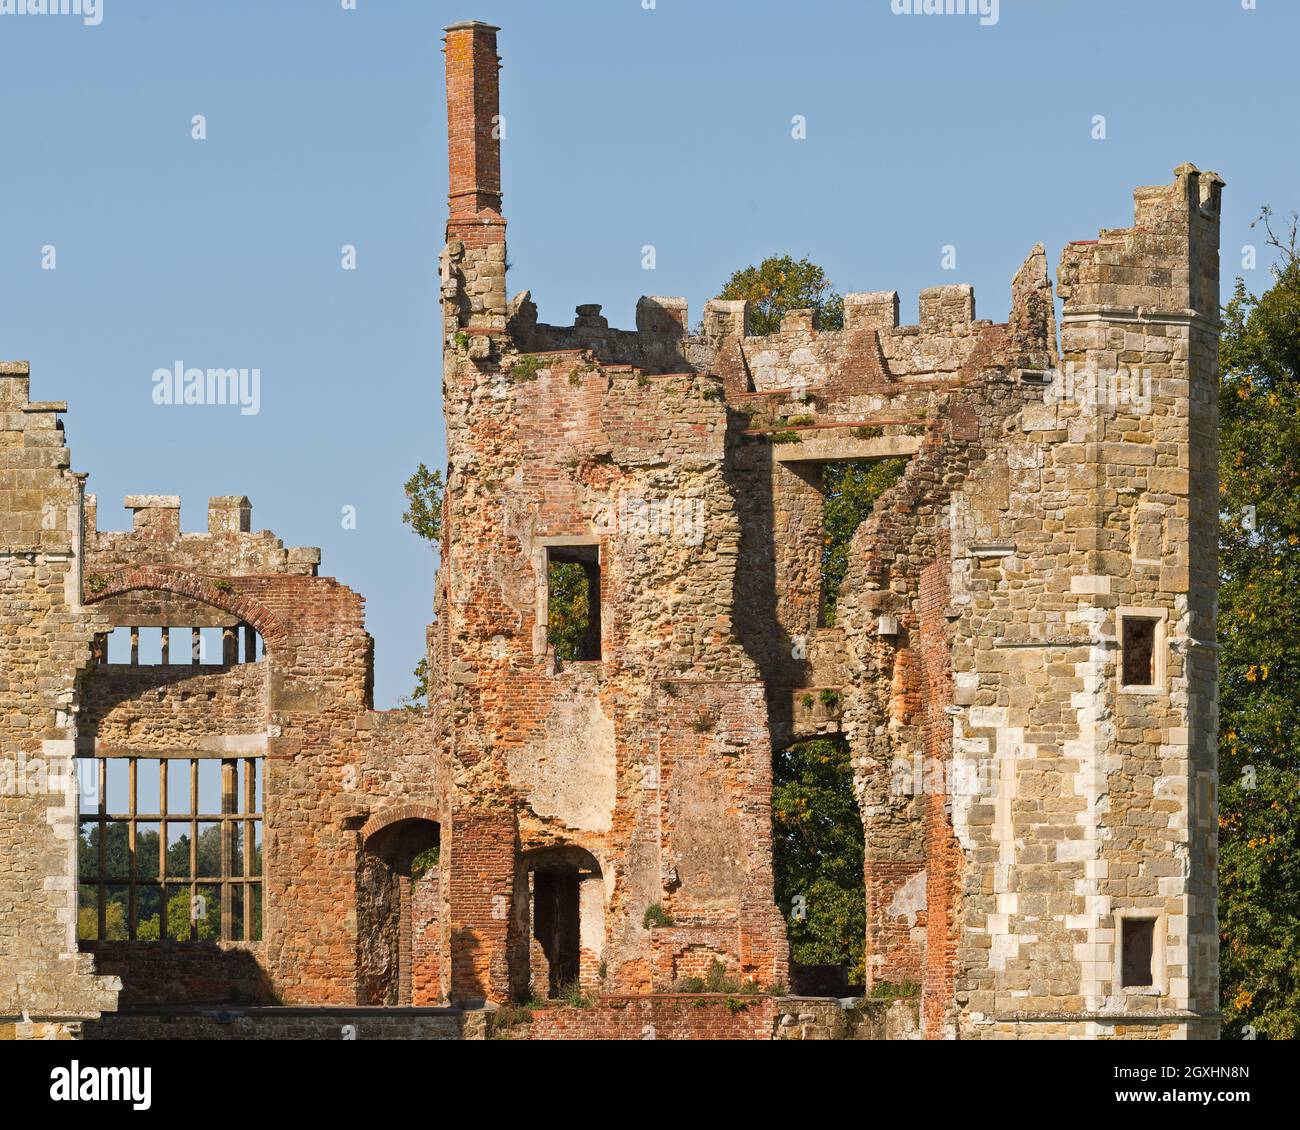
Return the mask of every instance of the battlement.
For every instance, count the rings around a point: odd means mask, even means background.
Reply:
[[[1141,309],[1163,313],[1196,315],[1218,325],[1219,227],[1222,189],[1225,182],[1216,172],[1202,172],[1190,163],[1176,167],[1172,184],[1140,187],[1134,190],[1134,227],[1102,230],[1097,239],[1073,241],[1062,252],[1058,274],[1058,291],[1065,304],[1067,317],[1116,308]]]
[[[242,576],[273,574],[316,576],[322,553],[318,547],[288,547],[270,531],[251,531],[252,503],[245,496],[215,496],[208,499],[206,533],[180,530],[181,497],[172,495],[126,495],[123,506],[133,514],[131,531],[100,531],[97,526],[98,508],[96,495],[88,494],[84,498],[83,510],[88,570],[105,572],[141,564],[162,564],[188,568],[207,575]]]
[[[703,366],[692,362],[688,303],[684,297],[642,296],[636,305],[636,330],[627,330],[611,327],[599,304],[583,304],[576,307],[574,323],[570,326],[558,326],[537,322],[537,310],[530,291],[523,291],[509,303],[507,327],[511,343],[522,353],[553,353],[565,350],[587,350],[604,364],[629,364],[651,373],[694,370]]]

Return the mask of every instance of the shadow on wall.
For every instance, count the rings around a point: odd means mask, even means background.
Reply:
[[[121,977],[123,985],[119,1006],[190,1004],[279,1004],[261,961],[261,943],[224,945],[213,942],[154,941],[150,942],[82,941],[81,950],[95,955],[97,974]]]

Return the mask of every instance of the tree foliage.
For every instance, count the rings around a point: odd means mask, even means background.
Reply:
[[[827,464],[823,469],[824,533],[822,560],[822,601],[823,621],[827,627],[835,625],[839,591],[849,565],[849,549],[854,534],[863,520],[870,514],[878,497],[898,480],[907,464],[907,457],[897,457],[876,461]]]
[[[853,789],[854,776],[847,743],[840,739],[819,738],[790,746],[775,756],[772,800],[775,895],[787,921],[793,960],[801,964],[847,964],[851,983],[864,981],[865,910],[863,825]],[[803,907],[802,920],[794,908]]]
[[[435,544],[441,539],[444,498],[444,485],[441,471],[431,471],[421,462],[417,469],[404,485],[407,502],[407,508],[403,515],[403,522],[411,527],[418,536]]]
[[[162,886],[152,885],[159,872],[160,833],[146,827],[139,828],[136,841],[134,875],[145,882],[137,886],[137,937],[141,940],[159,939],[162,896]],[[196,920],[198,940],[218,940],[221,934],[220,883],[204,881],[202,877],[220,874],[221,834],[218,824],[202,826],[196,841],[198,892],[204,899],[201,916]],[[190,836],[184,832],[166,847],[166,873],[169,879],[167,908],[168,938],[189,939],[191,914],[190,873]],[[113,881],[131,876],[131,856],[126,823],[110,823],[104,839],[104,877]],[[105,934],[107,941],[128,939],[129,887],[110,883],[105,894]],[[98,935],[97,888],[91,883],[82,883],[79,893],[78,926],[80,938],[95,939]],[[79,840],[79,873],[83,880],[99,876],[99,824],[88,824]],[[261,848],[254,847],[253,875],[261,874]]]
[[[1300,1034],[1300,808],[1296,804],[1300,759],[1300,535],[1300,272],[1293,222],[1289,238],[1275,238],[1267,209],[1261,218],[1279,258],[1269,290],[1256,297],[1240,279],[1226,309],[1221,349],[1220,512],[1220,903],[1222,1007],[1227,1035],[1243,1035],[1248,1025],[1257,1038],[1294,1039]]]
[[[750,325],[752,334],[761,336],[778,332],[782,315],[791,310],[811,308],[817,311],[820,328],[831,330],[843,327],[843,299],[834,289],[824,270],[806,258],[795,260],[791,255],[769,256],[757,266],[751,265],[734,273],[723,288],[719,297],[730,300],[743,300],[751,302]]]
[[[441,538],[445,496],[442,471],[431,471],[421,462],[403,486],[408,503],[402,519],[417,535],[436,546]],[[414,671],[415,686],[411,694],[400,701],[408,710],[420,710],[427,701],[428,691],[428,662],[426,657],[420,660]]]
[[[590,615],[588,578],[582,564],[574,562],[550,562],[548,580],[549,591],[548,606],[548,641],[559,660],[577,661],[582,659]]]

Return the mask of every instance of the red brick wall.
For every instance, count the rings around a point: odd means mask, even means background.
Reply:
[[[935,770],[928,773],[924,815],[928,855],[927,874],[925,965],[922,982],[926,1038],[941,1038],[943,1020],[953,1005],[957,936],[954,902],[960,877],[961,854],[945,806],[950,775],[952,722],[944,709],[953,702],[951,664],[945,615],[949,601],[948,535],[940,536],[940,558],[922,571],[920,587],[920,640],[926,705],[924,721],[925,756]]]
[[[500,141],[493,134],[499,103],[499,62],[496,46],[496,29],[480,24],[454,26],[447,31],[445,45],[450,181],[448,239],[459,239],[473,247],[502,239],[500,228],[483,225],[483,218],[500,220],[501,200]]]
[[[412,989],[411,1004],[418,1007],[441,1004],[444,998],[440,982],[442,952],[441,893],[438,873],[432,872],[413,884],[412,911]]]
[[[511,913],[517,841],[515,815],[510,809],[466,809],[453,813],[451,843],[444,842],[444,852],[449,852],[450,939],[452,1000],[459,1003],[487,1000],[504,1001],[509,997],[508,947],[513,938]]]

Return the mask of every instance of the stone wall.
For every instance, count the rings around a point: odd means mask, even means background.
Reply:
[[[608,996],[588,1008],[557,1006],[533,1011],[527,1021],[504,1028],[499,1024],[493,1026],[494,1037],[517,1040],[771,1040],[778,1007],[774,999],[665,994],[650,996]]]
[[[183,532],[175,496],[128,496],[132,530],[104,533],[68,457],[56,404],[30,403],[25,364],[0,364],[0,717],[8,775],[0,796],[0,1033],[70,1035],[120,998],[131,1014],[98,1021],[88,1036],[321,1036],[353,1017],[366,1032],[444,1037],[486,1030],[482,1013],[345,1012],[357,1004],[505,1004],[526,994],[597,996],[594,1008],[539,1008],[510,1038],[850,1038],[1164,1037],[1212,1034],[1217,996],[1215,664],[1218,176],[1181,165],[1172,185],[1137,190],[1135,224],[1065,248],[1058,277],[1064,306],[1059,344],[1045,250],[1034,247],[1012,281],[1008,323],[977,319],[970,286],[923,290],[916,325],[900,325],[896,292],[847,294],[843,329],[821,330],[812,311],[788,311],[777,334],[753,336],[744,302],[712,300],[693,333],[684,299],[643,297],[633,330],[612,329],[595,304],[579,306],[573,327],[541,325],[528,291],[507,302],[496,29],[473,21],[447,28],[450,201],[440,280],[448,466],[426,709],[375,712],[363,597],[318,572],[320,553],[254,530],[243,495],[210,499],[205,532]],[[77,791],[71,776],[40,776],[74,755],[264,757],[264,916],[261,940],[245,943],[76,942]],[[788,743],[819,734],[848,741],[864,828],[868,987],[916,982],[921,996],[896,1005],[685,997],[673,989],[720,966],[750,991],[779,991],[791,972],[784,920],[773,900],[771,761]],[[904,458],[907,468],[855,534],[833,627],[822,604],[825,465]],[[586,659],[564,658],[549,639],[551,560],[582,563],[594,603]],[[105,661],[107,632],[220,629],[220,656],[172,654],[159,666]],[[1122,937],[1153,922],[1153,985],[1120,985]],[[413,855],[435,843],[437,870],[412,881]],[[1150,655],[1124,635],[1138,620],[1154,625]],[[324,1008],[260,1014],[248,1001]]]
[[[20,1034],[53,1031],[112,1007],[119,985],[113,977],[96,975],[92,956],[78,952],[76,937],[77,874],[76,855],[78,797],[72,757],[77,742],[75,676],[89,658],[92,634],[80,612],[82,559],[81,516],[84,477],[72,472],[60,415],[66,404],[29,400],[29,367],[24,361],[0,363],[0,636],[0,908],[0,1023],[21,1020]]]

